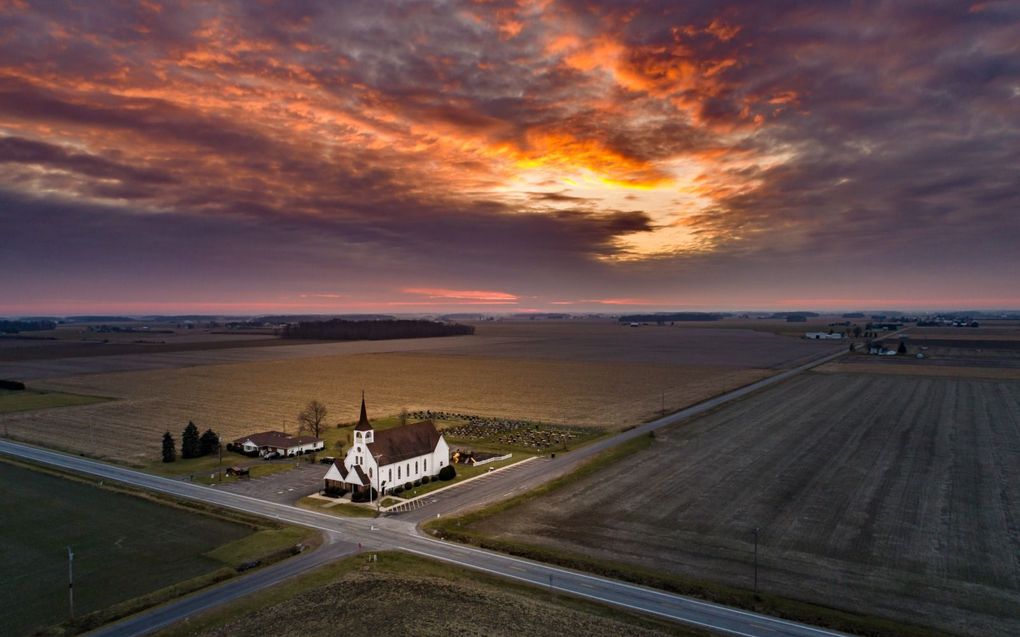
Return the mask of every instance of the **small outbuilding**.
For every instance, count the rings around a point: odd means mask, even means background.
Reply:
[[[257,455],[266,456],[274,452],[285,457],[294,456],[323,450],[325,445],[322,439],[310,436],[294,436],[278,431],[267,431],[246,436],[235,440],[231,445],[234,450],[250,455]]]

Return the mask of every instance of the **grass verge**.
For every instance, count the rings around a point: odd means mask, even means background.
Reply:
[[[327,507],[328,503],[317,498],[309,497],[304,497],[297,502],[297,506],[318,512],[343,517],[355,517],[372,518],[377,517],[377,512],[373,505],[371,509],[366,505],[360,505],[344,503],[335,504]]]
[[[655,435],[649,434],[631,440],[599,454],[573,472],[523,494],[462,515],[432,520],[423,525],[423,530],[441,539],[450,540],[529,559],[666,591],[808,624],[871,637],[954,637],[951,633],[941,632],[931,629],[768,594],[757,594],[748,590],[708,581],[694,579],[566,551],[520,542],[494,538],[473,529],[472,525],[576,482],[651,445]]]

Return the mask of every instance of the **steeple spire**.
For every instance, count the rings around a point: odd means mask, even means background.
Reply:
[[[362,398],[360,416],[359,421],[355,429],[357,431],[371,430],[372,427],[367,416],[366,404],[363,389],[362,394]]]

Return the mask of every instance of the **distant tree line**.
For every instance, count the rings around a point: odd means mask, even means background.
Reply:
[[[56,328],[56,322],[47,320],[0,320],[0,333],[12,334],[27,331],[36,331],[51,330]]]
[[[26,389],[25,383],[19,381],[7,380],[0,380],[0,389],[19,391],[22,391]]]
[[[340,319],[321,321],[303,321],[293,325],[289,325],[283,330],[282,337],[295,339],[350,340],[379,340],[466,335],[474,334],[475,327],[454,323],[441,323],[425,320],[399,320],[351,321]]]
[[[791,312],[776,312],[771,314],[769,318],[778,319],[786,319],[788,320],[792,318],[806,320],[806,319],[820,316],[818,313],[809,311],[793,311]]]
[[[695,312],[679,312],[677,313],[664,313],[646,314],[624,315],[619,318],[620,322],[660,323],[682,321],[713,321],[720,320],[721,316],[719,314]]]

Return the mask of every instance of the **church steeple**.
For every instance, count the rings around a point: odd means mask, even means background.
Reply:
[[[359,421],[355,428],[355,431],[367,431],[372,430],[372,427],[367,416],[366,404],[365,402],[364,391],[363,391]]]

